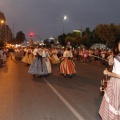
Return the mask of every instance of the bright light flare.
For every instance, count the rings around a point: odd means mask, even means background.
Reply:
[[[65,16],[67,15],[63,16],[63,20],[67,20],[67,16]]]

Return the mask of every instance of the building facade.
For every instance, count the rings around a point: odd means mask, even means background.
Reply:
[[[6,26],[6,20],[5,16],[3,12],[0,12],[0,41],[1,41],[5,42],[3,43],[6,44],[10,41],[12,40],[12,34],[11,30],[7,24]]]

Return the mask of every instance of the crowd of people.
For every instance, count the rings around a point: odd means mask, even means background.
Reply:
[[[79,49],[71,49],[70,47],[62,48],[55,48],[57,47],[51,48],[47,48],[44,46],[38,46],[38,45],[33,48],[34,47],[27,47],[22,50],[21,49],[22,60],[26,65],[30,65],[29,73],[33,74],[33,76],[37,75],[41,76],[42,75],[47,75],[52,72],[52,68],[51,65],[55,64],[59,64],[59,72],[64,75],[64,77],[68,76],[72,77],[73,76],[71,75],[76,73],[75,66],[75,62],[81,62],[86,64],[91,63],[95,63],[106,64],[109,66],[109,70],[111,70],[112,69],[113,61],[115,54],[114,50],[110,49],[112,50],[98,49],[89,49],[83,48]],[[42,70],[42,71],[37,72],[39,71],[38,70]],[[38,68],[35,68],[36,65]],[[35,70],[37,71],[35,73],[34,69]],[[15,52],[15,53],[19,54],[16,52]],[[14,50],[17,51],[19,50]]]
[[[0,48],[0,66],[1,68],[3,64],[7,61],[8,53],[8,49],[4,48]]]
[[[72,58],[73,58],[73,56],[72,52],[69,47],[65,47],[67,48],[63,51],[58,51],[58,49],[56,48],[49,49],[45,47],[47,46],[41,46],[37,45],[34,49],[30,47],[25,48],[24,51],[25,54],[23,58],[22,57],[22,61],[27,65],[30,65],[28,72],[29,73],[34,75],[32,76],[36,76],[49,75],[51,72],[52,74],[52,69],[51,65],[58,64],[59,64],[59,73],[63,75],[65,77],[70,76],[68,77],[72,77],[73,74],[76,73],[75,66],[74,62]]]
[[[72,54],[71,61],[75,62],[79,62],[87,64],[91,63],[95,63],[109,65],[109,69],[112,69],[113,61],[113,59],[116,54],[116,50],[113,51],[112,49],[110,50],[95,48],[97,49],[91,49],[81,48],[71,49],[69,46],[70,50],[71,54]],[[37,51],[38,44],[36,48],[36,46],[34,47],[28,46],[24,48],[20,47],[12,49],[0,49],[0,58],[5,62],[8,55],[8,51],[9,52],[10,58],[14,60],[14,59],[19,60],[23,59],[21,60],[28,65],[31,65],[33,61],[34,60],[36,55],[35,56],[35,51]],[[61,63],[62,59],[63,61],[64,52],[67,50],[64,48],[55,48],[57,47],[51,48],[46,48],[45,46],[46,50],[45,48],[45,53],[48,55],[45,55],[50,57],[47,57],[48,61],[50,61],[51,64],[57,64]],[[43,49],[42,47],[38,49]],[[46,63],[48,64],[47,61]],[[70,58],[69,56],[68,58]],[[61,68],[60,69],[61,71]]]

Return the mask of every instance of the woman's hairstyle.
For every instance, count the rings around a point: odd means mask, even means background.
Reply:
[[[67,47],[67,50],[70,51],[70,47]]]
[[[118,44],[120,44],[120,40],[119,39]]]

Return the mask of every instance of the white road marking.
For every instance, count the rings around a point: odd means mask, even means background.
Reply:
[[[53,91],[61,100],[69,109],[76,117],[77,118],[79,119],[77,120],[86,120],[72,107],[73,106],[69,104],[71,103],[68,103],[66,99],[52,86],[44,77],[43,79],[47,84]]]

